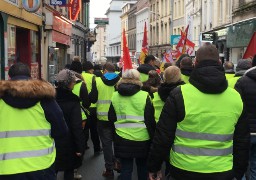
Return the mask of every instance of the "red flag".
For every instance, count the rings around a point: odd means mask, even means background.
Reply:
[[[140,54],[139,61],[140,64],[144,64],[145,57],[148,55],[148,49],[147,34],[147,28],[146,23],[145,21],[144,32],[143,41],[142,45],[142,49]]]
[[[243,59],[251,58],[255,57],[253,56],[256,55],[256,32],[253,33],[255,34],[253,34],[251,39],[244,54]]]
[[[132,64],[132,63],[129,53],[129,48],[127,46],[127,42],[125,34],[125,29],[123,29],[123,71],[124,71],[128,69],[133,69]]]
[[[192,54],[194,50],[195,44],[188,39],[186,41],[186,53],[190,55],[192,55]]]

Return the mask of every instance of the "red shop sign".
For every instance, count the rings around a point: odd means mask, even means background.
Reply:
[[[75,21],[77,18],[81,8],[81,0],[72,0],[70,4],[71,4],[71,7],[69,9],[70,19],[73,21]]]
[[[52,33],[52,41],[67,45],[71,46],[70,45],[70,36],[68,36],[66,35],[53,30]]]

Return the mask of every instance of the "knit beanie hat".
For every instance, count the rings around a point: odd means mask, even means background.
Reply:
[[[236,67],[236,71],[247,70],[252,67],[252,61],[248,59],[241,59],[237,61],[239,62],[238,63]]]
[[[86,71],[93,69],[93,64],[89,61],[85,61],[83,64],[83,70]]]
[[[71,82],[74,82],[76,79],[75,74],[71,71],[67,69],[62,69],[64,70],[61,70],[58,74],[56,78],[57,82],[57,86],[60,87],[67,89]]]
[[[163,77],[164,77],[164,82],[165,82],[169,84],[171,83],[175,83],[181,80],[181,73],[180,69],[176,66],[172,66],[168,67],[167,69],[165,69]]]
[[[70,66],[70,70],[74,71],[80,74],[82,73],[82,65],[80,61],[74,61],[76,60],[72,61],[71,65]]]

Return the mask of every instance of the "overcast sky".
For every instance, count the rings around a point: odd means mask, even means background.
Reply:
[[[90,28],[93,28],[97,25],[94,25],[94,18],[97,17],[107,17],[103,14],[105,14],[107,9],[109,8],[109,4],[111,0],[90,0]]]

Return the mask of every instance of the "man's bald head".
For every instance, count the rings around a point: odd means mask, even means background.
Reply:
[[[210,60],[219,61],[219,53],[217,49],[214,45],[210,44],[206,44],[208,45],[205,45],[199,48],[196,54],[196,61],[199,62],[203,61],[204,60]]]

